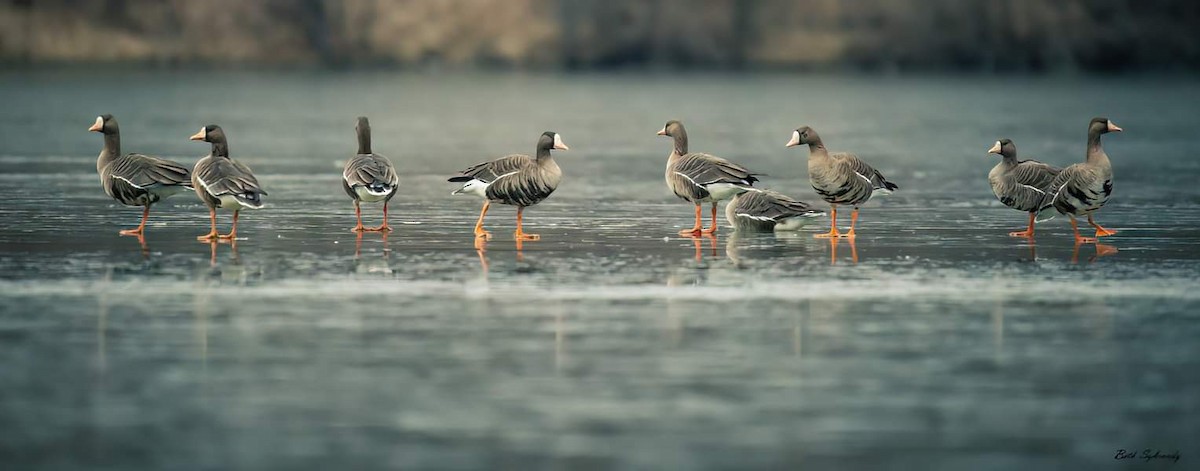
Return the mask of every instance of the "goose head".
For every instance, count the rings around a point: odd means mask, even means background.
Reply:
[[[569,147],[563,142],[561,137],[557,132],[547,131],[540,136],[538,143],[538,150],[569,150]]]
[[[190,137],[190,140],[208,142],[210,143],[225,142],[225,136],[222,129],[216,125],[211,124],[201,128],[198,132]]]
[[[1015,157],[1016,153],[1015,144],[1009,139],[1005,138],[997,141],[995,143],[988,151],[989,154],[996,154],[1005,157]]]
[[[111,134],[119,131],[118,124],[112,114],[105,114],[97,117],[93,125],[87,130],[90,132],[100,132],[106,134]]]
[[[1089,133],[1104,134],[1112,132],[1121,132],[1123,129],[1114,124],[1110,119],[1102,117],[1097,117],[1092,119],[1089,125]]]
[[[815,130],[808,126],[801,126],[794,130],[791,138],[786,145],[786,147],[792,147],[800,145],[807,145],[820,143],[820,139]]]

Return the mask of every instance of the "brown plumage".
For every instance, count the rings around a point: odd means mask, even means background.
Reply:
[[[772,190],[753,189],[732,197],[726,207],[726,218],[738,231],[767,232],[778,230],[797,230],[813,219],[825,215],[823,211],[814,208],[808,204]]]
[[[1117,232],[1100,226],[1093,220],[1093,214],[1105,205],[1113,190],[1113,173],[1110,160],[1101,144],[1101,135],[1111,132],[1122,132],[1121,128],[1116,126],[1110,119],[1097,117],[1089,122],[1086,160],[1063,169],[1050,184],[1037,219],[1041,221],[1047,220],[1051,209],[1070,217],[1075,237],[1077,243],[1096,242],[1098,238],[1115,234]],[[1078,231],[1076,216],[1087,216],[1088,221],[1096,230],[1095,237],[1082,237]]]
[[[356,127],[358,142],[358,153],[346,162],[343,172],[343,188],[354,201],[357,223],[353,231],[391,231],[388,222],[388,204],[398,189],[398,177],[390,160],[384,156],[373,153],[371,147],[371,138],[369,120],[365,117],[359,117]],[[360,202],[378,202],[383,201],[383,222],[379,227],[369,228],[362,226]]]
[[[522,231],[523,208],[540,203],[554,192],[562,178],[561,170],[551,155],[551,150],[569,150],[557,133],[547,131],[540,136],[536,148],[536,157],[519,154],[508,155],[494,160],[473,165],[447,181],[465,183],[451,194],[475,194],[486,199],[475,229],[476,238],[490,239],[490,233],[484,230],[482,224],[491,202],[518,206],[516,238],[534,240],[541,237],[535,234],[527,234]]]
[[[897,185],[887,180],[881,173],[853,154],[847,153],[829,154],[817,132],[808,126],[802,126],[794,131],[787,147],[808,144],[810,152],[808,163],[808,169],[811,183],[814,189],[823,199],[831,204],[831,227],[830,232],[816,235],[819,238],[854,238],[859,206],[869,200],[875,193],[888,194],[892,191],[898,189]],[[853,205],[851,229],[845,233],[839,233],[836,226],[837,208],[839,204]]]
[[[211,229],[209,233],[198,237],[199,240],[208,241],[219,239],[235,240],[240,209],[260,209],[263,205],[261,197],[268,195],[260,186],[256,178],[248,167],[234,160],[230,156],[226,137],[222,129],[215,125],[207,125],[190,139],[212,143],[211,153],[196,163],[192,173],[193,186],[197,195],[210,209]],[[218,208],[234,211],[232,228],[229,234],[221,235],[216,231],[216,212]]]
[[[104,147],[97,160],[97,170],[100,176],[102,186],[106,194],[124,205],[143,207],[143,214],[140,225],[135,229],[119,231],[123,235],[143,235],[151,204],[190,188],[190,175],[187,168],[176,162],[141,154],[121,154],[119,125],[112,115],[106,114],[98,117],[89,131],[104,133]]]
[[[1024,231],[1009,232],[1011,236],[1022,237],[1030,237],[1034,236],[1035,215],[1041,207],[1051,184],[1055,177],[1062,171],[1058,168],[1035,160],[1018,160],[1015,145],[1010,139],[1001,139],[990,149],[988,153],[1001,155],[1003,159],[989,172],[988,179],[994,194],[1002,203],[1011,208],[1028,212],[1030,217],[1028,228]]]
[[[706,233],[711,234],[717,232],[717,202],[747,191],[758,179],[756,174],[737,164],[713,155],[702,153],[689,153],[688,148],[688,137],[682,123],[671,119],[657,135],[673,137],[674,145],[671,153],[668,157],[665,172],[665,178],[668,188],[678,197],[696,205],[696,217],[692,228],[680,231],[681,235],[697,236]],[[702,229],[701,212],[701,205],[706,202],[712,204],[712,223],[708,229]]]

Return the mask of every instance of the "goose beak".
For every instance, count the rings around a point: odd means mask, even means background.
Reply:
[[[998,140],[988,151],[989,154],[1001,154],[1001,144]]]
[[[661,136],[666,136],[667,134],[665,127],[663,129],[659,130],[656,134],[656,135]]]
[[[1107,130],[1110,132],[1121,132],[1124,130],[1123,129],[1114,124],[1110,119],[1107,124]]]
[[[95,123],[87,130],[90,132],[101,132],[103,128],[103,120],[101,117],[97,117]]]
[[[792,136],[790,140],[788,142],[785,147],[791,147],[799,145],[800,137],[798,132],[794,131]]]
[[[194,135],[190,136],[190,140],[197,141],[202,141],[205,139],[206,135],[206,130],[205,128],[201,128],[201,130]]]
[[[569,147],[564,143],[559,135],[555,134],[554,140],[553,149],[560,150],[569,150]]]

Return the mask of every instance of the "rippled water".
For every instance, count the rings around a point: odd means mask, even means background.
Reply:
[[[779,75],[426,75],[384,73],[43,71],[0,73],[0,346],[0,458],[21,468],[347,468],[613,467],[636,468],[1036,469],[1144,467],[1145,461],[1113,461],[1117,449],[1181,450],[1180,470],[1200,459],[1199,309],[1200,189],[1190,183],[1200,172],[1193,145],[1197,81],[1156,79],[857,78]],[[685,120],[695,150],[727,156],[769,175],[766,185],[815,203],[805,177],[805,151],[782,148],[794,127],[812,124],[834,150],[855,150],[901,186],[901,191],[864,208],[856,244],[813,240],[825,218],[799,234],[683,239],[673,234],[691,223],[691,208],[670,196],[660,176],[670,143],[653,134],[671,117]],[[138,211],[109,201],[98,186],[93,163],[102,141],[85,130],[100,112],[118,116],[125,149],[193,162],[208,149],[186,138],[210,121],[226,128],[234,156],[254,167],[269,195],[267,209],[244,214],[237,246],[197,244],[208,214],[188,193],[155,208],[144,246],[115,232],[137,224]],[[1097,219],[1121,232],[1100,246],[1074,247],[1063,218],[1041,226],[1036,245],[1005,236],[1026,218],[993,200],[984,178],[995,161],[985,150],[1000,136],[1014,139],[1021,154],[1063,165],[1082,159],[1086,120],[1103,113],[1127,130],[1104,138],[1116,171],[1116,197]],[[487,223],[497,238],[478,251],[470,235],[479,201],[452,196],[444,177],[473,162],[511,152],[529,152],[542,130],[558,131],[573,150],[556,155],[567,177],[552,199],[526,212],[526,229],[544,237],[517,247],[511,239],[514,210],[496,207]],[[352,234],[353,209],[339,186],[340,165],[354,149],[353,121],[360,114],[371,116],[377,151],[397,162],[407,188],[394,202],[391,236]]]

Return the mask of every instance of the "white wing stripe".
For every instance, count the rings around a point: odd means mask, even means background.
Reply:
[[[676,171],[674,173],[686,179],[694,185],[701,188],[705,188],[705,186],[698,183],[693,179],[687,175],[683,173]]]
[[[138,189],[146,189],[142,186],[138,185],[134,183],[130,180],[126,178],[117,175],[113,175],[113,179],[114,178],[124,181],[130,185]]]

